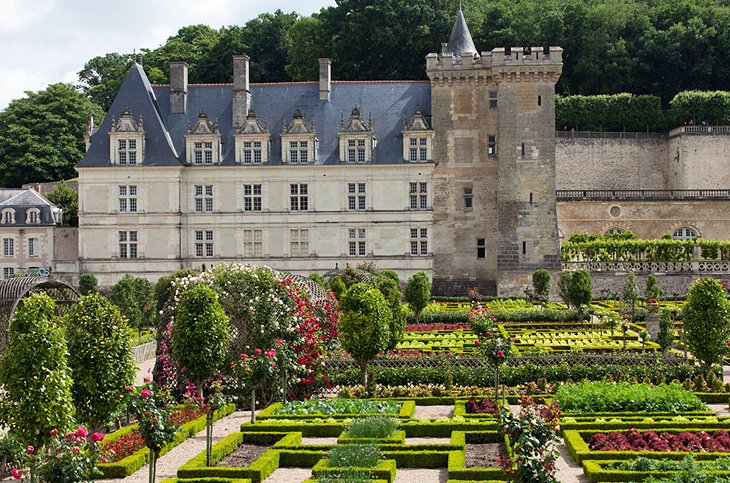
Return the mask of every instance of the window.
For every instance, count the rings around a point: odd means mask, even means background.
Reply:
[[[671,237],[675,240],[695,240],[698,236],[697,232],[694,229],[686,227],[676,229]]]
[[[290,207],[291,211],[308,211],[308,184],[290,184]]]
[[[119,213],[128,212],[132,213],[137,212],[137,185],[118,185],[119,203]]]
[[[243,164],[262,164],[262,141],[243,141]]]
[[[424,256],[428,255],[427,228],[410,228],[410,252],[412,256]]]
[[[425,210],[428,208],[427,189],[427,182],[409,182],[409,187],[410,209],[413,210]]]
[[[213,257],[213,239],[214,239],[212,230],[195,230],[195,257]]]
[[[497,107],[497,91],[489,91],[489,108],[492,109],[496,109]]]
[[[473,206],[473,188],[463,188],[464,209],[469,210],[471,210]]]
[[[194,197],[195,201],[195,212],[213,212],[213,185],[195,185]]]
[[[537,99],[537,103],[538,107],[542,106],[542,99],[540,95],[538,95]]]
[[[14,267],[4,267],[3,270],[3,277],[6,279],[12,278],[15,274],[15,270]]]
[[[349,228],[348,231],[349,255],[352,256],[366,256],[365,228]]]
[[[36,208],[31,208],[26,211],[26,224],[39,224],[41,221],[40,210]]]
[[[348,163],[366,163],[366,143],[364,139],[348,139],[347,160]]]
[[[213,142],[194,142],[193,164],[198,165],[209,165],[213,164]]]
[[[487,154],[490,156],[495,156],[496,154],[496,135],[488,135],[488,143]]]
[[[308,141],[290,141],[289,143],[290,147],[289,152],[289,162],[293,164],[308,164]]]
[[[14,256],[14,239],[10,238],[4,238],[3,241],[3,256],[7,257],[11,257]]]
[[[29,238],[28,241],[28,256],[31,257],[37,257],[40,255],[39,250],[39,239],[37,238]]]
[[[15,222],[15,212],[14,210],[10,208],[5,208],[7,209],[2,210],[2,214],[1,223],[4,224],[14,224]]]
[[[477,240],[477,259],[485,259],[486,257],[486,243],[485,239],[480,238],[478,239]]]
[[[262,211],[262,185],[258,184],[243,184],[244,192],[244,211]]]
[[[365,183],[348,183],[348,210],[365,210],[366,206],[366,199],[365,195],[366,187]]]
[[[620,228],[612,228],[606,231],[606,235],[612,235],[624,233],[625,230]]]
[[[137,231],[119,231],[119,258],[132,259],[137,258],[138,254],[137,242],[138,240],[137,235]]]
[[[308,229],[290,229],[290,256],[295,257],[303,257],[309,255],[308,236]]]
[[[248,229],[243,231],[244,237],[244,257],[261,257],[263,253],[263,234],[261,229]]]
[[[423,137],[421,138],[410,138],[409,143],[410,146],[409,151],[409,161],[414,162],[426,162],[428,159],[427,142],[427,138]]]
[[[522,254],[525,255],[526,255],[527,249],[526,241],[522,241]]]
[[[133,139],[118,139],[118,165],[137,165],[137,140]]]

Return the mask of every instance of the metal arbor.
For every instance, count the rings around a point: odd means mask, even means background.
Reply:
[[[9,323],[18,305],[25,296],[34,293],[45,293],[51,297],[56,304],[57,315],[63,315],[68,311],[69,307],[77,302],[80,294],[74,287],[63,282],[42,277],[19,277],[0,280],[0,350],[4,349],[8,338]]]

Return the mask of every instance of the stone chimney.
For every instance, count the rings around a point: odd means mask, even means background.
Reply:
[[[320,101],[330,101],[331,81],[331,60],[328,58],[319,58],[319,89]]]
[[[233,80],[232,103],[232,118],[233,126],[239,128],[244,125],[250,104],[249,77],[249,57],[246,55],[233,55]]]
[[[188,77],[188,64],[184,62],[170,62],[170,112],[173,114],[185,114],[187,105]]]

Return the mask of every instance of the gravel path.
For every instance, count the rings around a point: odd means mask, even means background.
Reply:
[[[156,467],[156,480],[161,481],[167,478],[176,478],[177,469],[199,453],[205,450],[205,430],[202,430],[173,449],[158,460]],[[213,430],[213,439],[214,443],[226,436],[239,430],[242,423],[250,420],[250,411],[238,411],[214,423]],[[122,479],[109,479],[103,481],[112,482],[135,483],[148,483],[149,465],[145,465],[132,475]],[[305,478],[297,480],[301,482]]]

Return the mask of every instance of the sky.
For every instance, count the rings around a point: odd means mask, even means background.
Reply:
[[[241,25],[264,12],[274,13],[278,8],[285,12],[295,11],[303,15],[309,15],[327,6],[336,5],[334,0],[52,0],[0,0],[0,111],[13,99],[23,97],[26,90],[38,91],[55,82],[77,83],[77,74],[89,59],[112,52],[128,53],[145,48],[153,49],[162,44],[180,28],[187,25],[204,24],[216,29],[228,25]]]

